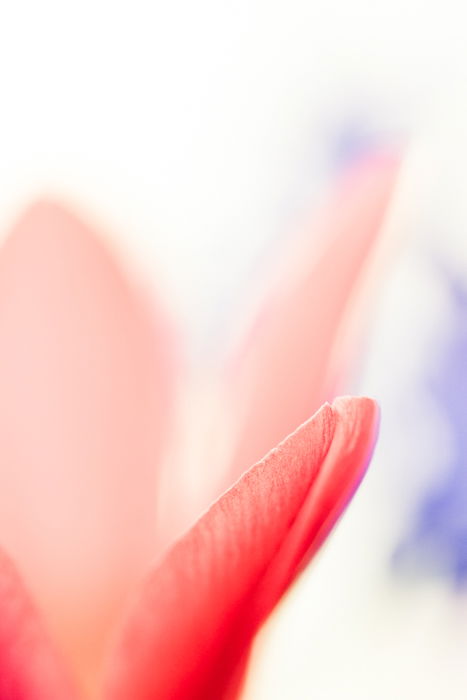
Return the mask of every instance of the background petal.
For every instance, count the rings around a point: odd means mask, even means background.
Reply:
[[[303,565],[316,550],[340,514],[364,473],[375,438],[377,411],[372,400],[344,398],[323,407],[316,415],[247,472],[197,523],[169,552],[151,574],[126,623],[116,654],[112,659],[106,697],[117,700],[135,697],[141,700],[234,698],[240,684],[250,642],[256,630]]]
[[[283,266],[282,274],[256,317],[244,344],[230,368],[228,381],[237,433],[231,437],[235,447],[229,475],[236,477],[305,420],[324,402],[349,389],[348,382],[349,343],[343,345],[341,332],[345,320],[347,335],[353,336],[348,314],[360,326],[362,314],[352,309],[353,294],[357,289],[370,253],[381,230],[397,177],[399,162],[394,153],[374,151],[345,170],[333,193],[315,219],[313,236],[309,230]]]
[[[42,202],[32,207],[17,224],[0,253],[0,542],[10,551],[48,621],[54,637],[72,659],[85,684],[92,675],[116,609],[153,554],[158,461],[169,425],[171,384],[173,377],[169,327],[161,311],[150,312],[118,267],[109,250],[86,225],[57,204]]]

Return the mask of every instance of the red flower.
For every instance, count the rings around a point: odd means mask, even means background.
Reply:
[[[38,204],[18,223],[0,255],[0,543],[14,558],[20,577],[5,556],[0,565],[0,697],[29,700],[51,700],[97,694],[105,667],[104,697],[113,700],[131,698],[225,698],[237,695],[254,633],[329,532],[364,473],[375,437],[376,409],[372,400],[345,398],[325,406],[236,481],[182,537],[172,542],[174,530],[186,525],[194,506],[183,502],[179,466],[167,458],[176,423],[177,370],[170,327],[161,311],[151,313],[104,247],[83,224],[56,205]],[[247,467],[313,412],[335,385],[335,341],[344,308],[383,216],[397,169],[393,161],[377,157],[347,176],[323,224],[328,239],[314,265],[293,266],[293,276],[282,286],[229,374],[225,402],[232,407],[229,422],[234,448],[217,478],[202,483],[200,506],[210,502]],[[186,515],[156,521],[156,491]],[[172,544],[162,556],[161,544]],[[20,580],[25,580],[33,605]]]

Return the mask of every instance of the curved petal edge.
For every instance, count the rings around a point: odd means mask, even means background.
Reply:
[[[167,553],[149,575],[123,626],[108,668],[105,697],[109,700],[122,700],[129,697],[181,700],[234,698],[240,689],[248,653],[254,634],[304,565],[316,551],[342,512],[364,474],[371,455],[377,431],[378,411],[375,402],[366,398],[339,398],[332,405],[326,404],[311,418],[241,477]]]

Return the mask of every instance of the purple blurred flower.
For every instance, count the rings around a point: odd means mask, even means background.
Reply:
[[[441,272],[447,289],[450,312],[441,343],[425,383],[442,418],[449,428],[451,441],[449,458],[435,481],[424,492],[417,506],[413,526],[409,534],[396,550],[394,560],[397,567],[409,565],[419,571],[437,573],[451,578],[458,586],[467,584],[467,356],[467,289],[464,281],[443,266]]]

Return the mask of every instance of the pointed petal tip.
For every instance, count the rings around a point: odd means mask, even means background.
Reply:
[[[36,220],[43,218],[47,218],[50,216],[69,216],[69,209],[57,199],[46,197],[34,199],[25,209],[20,217],[26,220],[32,218]]]
[[[377,414],[379,413],[379,406],[376,400],[371,397],[365,396],[342,395],[334,398],[331,405],[333,409],[340,411],[344,411],[350,408],[357,408],[360,410],[366,411]]]
[[[387,204],[397,182],[403,161],[405,149],[401,146],[400,148],[386,148],[376,149],[364,154],[361,158],[352,163],[346,168],[340,181],[340,188],[343,192],[358,190],[367,197],[373,190],[373,196],[379,196]],[[368,192],[364,193],[362,187],[369,187]]]
[[[90,230],[78,220],[78,216],[74,213],[72,208],[62,203],[57,199],[43,197],[36,199],[24,208],[17,218],[7,240],[22,237],[32,238],[35,240],[39,239],[43,243],[44,237],[47,238],[59,227],[62,235],[76,232],[78,228],[83,236],[86,232],[89,236]]]
[[[382,144],[374,148],[369,150],[362,154],[361,158],[354,162],[353,167],[368,168],[394,169],[399,167],[403,159],[406,148],[405,143],[400,143]]]
[[[347,418],[358,414],[371,428],[376,437],[379,426],[380,418],[380,407],[376,400],[370,397],[364,396],[357,397],[348,395],[337,397],[333,400],[332,407],[342,418]]]
[[[191,530],[178,541],[151,573],[127,619],[108,669],[105,697],[114,700],[126,698],[130,689],[142,699],[161,698],[192,700],[236,697],[249,647],[254,634],[297,575],[314,554],[338,519],[363,475],[371,455],[376,404],[369,398],[340,397],[332,405],[326,404],[310,419],[254,466],[204,514]]]
[[[91,275],[93,279],[99,275],[113,276],[117,280],[127,282],[126,276],[122,275],[113,251],[104,238],[88,224],[85,217],[81,218],[80,211],[51,198],[42,198],[34,201],[21,212],[14,222],[3,242],[0,263],[8,278],[12,275],[39,276],[41,287],[45,288],[48,277],[51,273],[54,279],[70,280],[86,279]]]

